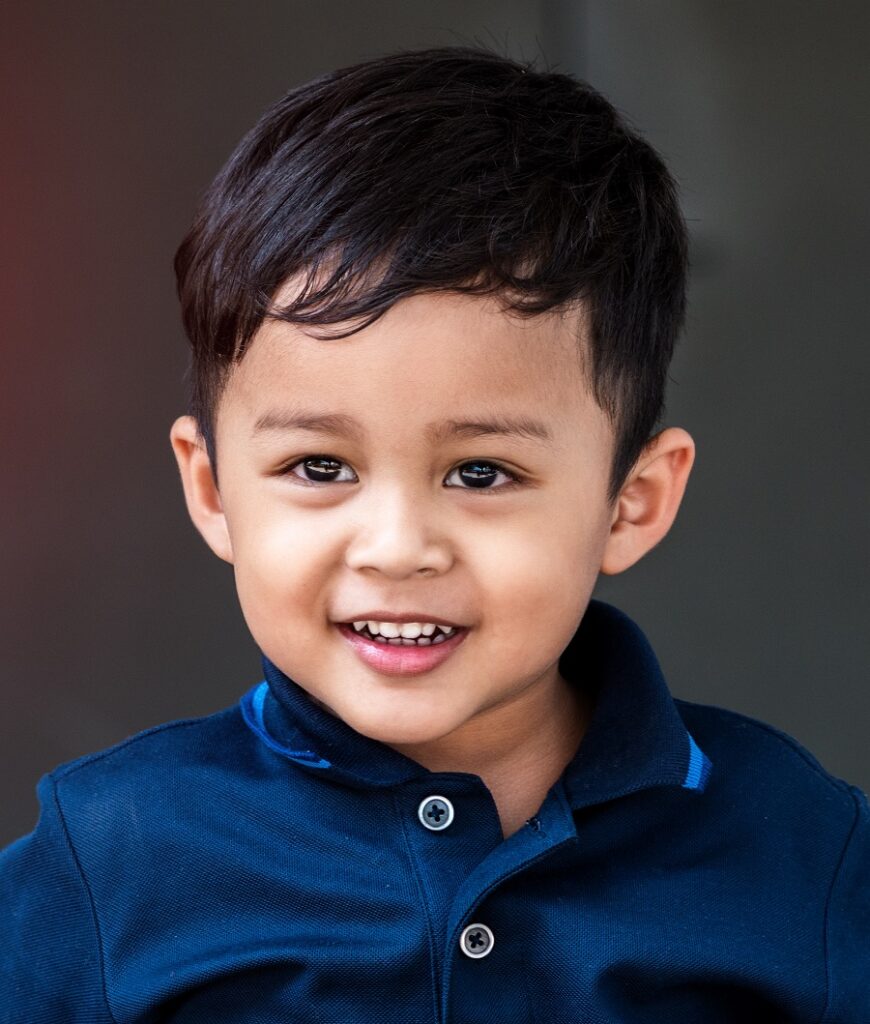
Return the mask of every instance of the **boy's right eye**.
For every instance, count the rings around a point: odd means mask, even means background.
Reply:
[[[281,475],[291,474],[304,483],[312,484],[321,483],[343,482],[334,475],[340,467],[346,464],[330,456],[315,455],[299,460],[281,471]],[[307,478],[294,472],[298,467],[303,467],[305,472],[309,472],[313,475]],[[350,482],[356,479],[355,474]]]

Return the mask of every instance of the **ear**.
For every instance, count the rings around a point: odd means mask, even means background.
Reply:
[[[180,472],[187,508],[192,521],[209,546],[216,555],[229,563],[233,562],[232,544],[219,492],[216,485],[205,444],[198,432],[196,420],[192,416],[186,415],[176,419],[171,428],[169,437]]]
[[[670,529],[682,500],[695,455],[694,441],[683,428],[668,428],[650,439],[625,482],[615,503],[610,532],[604,550],[600,572],[610,575],[620,573],[635,563],[664,537]]]

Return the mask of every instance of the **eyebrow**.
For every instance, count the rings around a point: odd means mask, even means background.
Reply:
[[[423,433],[428,443],[441,443],[450,439],[470,439],[489,435],[510,436],[553,444],[553,437],[548,427],[540,421],[529,417],[494,416],[483,419],[448,419],[428,424]],[[273,411],[264,412],[257,420],[252,431],[252,437],[267,432],[282,432],[297,430],[329,434],[357,439],[365,437],[366,431],[362,424],[353,417],[342,413],[319,413],[304,411]]]

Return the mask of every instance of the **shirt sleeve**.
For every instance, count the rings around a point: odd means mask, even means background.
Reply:
[[[44,775],[36,786],[41,809],[35,829],[0,852],[0,1024],[112,1024],[113,1019],[105,1000],[99,938],[89,894],[66,829],[52,776]]]
[[[856,802],[856,814],[833,883],[828,906],[826,932],[828,979],[828,1006],[819,1024],[856,1024],[870,1020],[870,808],[867,797],[859,788],[849,786]]]

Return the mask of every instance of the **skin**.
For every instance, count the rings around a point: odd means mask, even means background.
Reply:
[[[694,459],[694,442],[685,430],[671,426],[651,439],[612,505],[605,498],[615,439],[608,419],[589,394],[578,354],[579,315],[546,314],[526,321],[511,316],[492,298],[445,292],[416,295],[400,301],[368,328],[345,339],[325,340],[282,322],[265,322],[231,376],[216,411],[219,490],[194,419],[181,415],[169,432],[191,519],[215,555],[233,565],[240,604],[251,634],[262,651],[327,710],[364,735],[383,742],[432,770],[478,774],[492,793],[506,838],[534,814],[580,745],[594,707],[559,675],[557,661],[583,616],[599,573],[616,574],[634,564],[664,537],[676,516]],[[420,676],[386,676],[363,663],[333,625],[375,609],[420,610],[472,628],[447,661]],[[423,432],[428,423],[450,418],[480,419],[498,415],[536,417],[550,430],[552,443],[500,435],[433,441]],[[354,416],[365,428],[359,438],[289,429],[251,433],[261,413],[299,408]],[[474,488],[471,462],[495,463],[488,488]],[[339,460],[328,475],[299,461],[316,457]],[[503,470],[520,477],[515,487]]]

